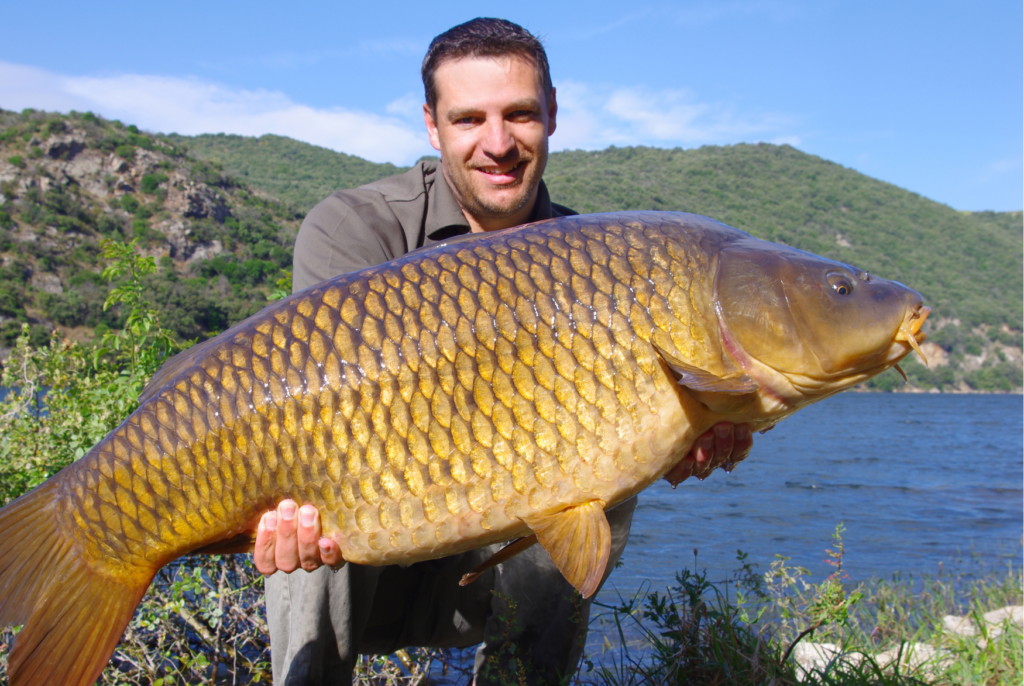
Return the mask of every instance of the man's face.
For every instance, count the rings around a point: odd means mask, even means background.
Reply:
[[[501,58],[471,57],[444,62],[435,72],[437,103],[435,112],[424,106],[425,121],[432,146],[441,153],[443,171],[474,231],[507,228],[525,222],[531,213],[547,158],[547,138],[555,129],[556,104],[553,89],[549,103],[544,91],[541,77],[533,62],[514,56]]]

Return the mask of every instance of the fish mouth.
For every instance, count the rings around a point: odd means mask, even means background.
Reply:
[[[920,330],[931,311],[931,307],[920,305],[908,311],[894,337],[895,343],[905,343],[920,355],[925,365],[928,366],[928,360],[920,346],[927,336]]]

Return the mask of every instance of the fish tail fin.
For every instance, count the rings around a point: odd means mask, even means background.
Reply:
[[[99,677],[156,571],[139,569],[130,579],[102,575],[90,566],[74,544],[60,530],[55,513],[57,484],[51,480],[0,510],[0,626],[25,625],[16,637],[8,662],[9,686],[63,685],[88,686]]]

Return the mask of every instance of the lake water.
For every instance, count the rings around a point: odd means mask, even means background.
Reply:
[[[973,554],[990,563],[1013,553],[1019,559],[1024,524],[1024,446],[1022,442],[1022,395],[866,394],[846,393],[796,413],[766,435],[756,435],[753,453],[729,475],[719,470],[703,482],[691,478],[673,491],[664,481],[642,492],[622,566],[613,573],[598,599],[613,603],[617,590],[628,596],[647,580],[656,591],[671,584],[678,569],[694,566],[693,548],[698,550],[697,567],[708,570],[710,580],[721,580],[737,569],[736,550],[743,550],[764,572],[777,553],[810,570],[814,581],[820,581],[832,571],[823,561],[837,522],[846,524],[844,567],[853,581],[900,572],[933,574],[959,556]]]

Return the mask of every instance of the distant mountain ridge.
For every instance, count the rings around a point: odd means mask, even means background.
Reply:
[[[912,361],[905,365],[915,388],[1006,390],[1021,387],[1021,352],[1024,212],[961,212],[788,146],[761,144],[667,150],[641,147],[553,153],[544,177],[554,200],[584,213],[634,209],[684,211],[707,215],[758,236],[853,264],[920,290],[934,309],[927,348],[936,364],[931,371]],[[398,166],[374,163],[279,136],[246,137],[233,135],[154,136],[88,115],[13,114],[0,112],[0,184],[0,243],[6,266],[30,234],[67,233],[69,224],[57,222],[62,202],[53,189],[64,188],[86,210],[75,229],[88,242],[116,225],[116,235],[143,237],[149,251],[164,253],[165,269],[157,291],[166,295],[167,317],[175,317],[187,289],[198,312],[216,311],[218,293],[245,300],[180,331],[205,336],[212,329],[202,321],[236,322],[235,314],[259,305],[248,288],[268,289],[274,268],[288,264],[296,223],[311,206],[337,189],[358,186],[403,170]],[[55,247],[46,255],[37,246],[25,263],[26,284],[20,297],[38,321],[61,321],[59,305],[79,297],[72,284],[85,273]],[[99,149],[116,158],[118,145],[147,146],[155,150],[123,161],[127,166],[103,188],[99,176],[83,186],[66,175],[68,152],[58,146],[69,129],[82,149]],[[191,217],[180,199],[190,178],[213,180],[198,197],[212,207]],[[197,254],[173,248],[184,236],[205,247]],[[880,376],[874,387],[893,388],[898,380],[894,374]],[[147,191],[141,184],[161,175],[169,177]],[[51,291],[64,291],[36,297],[49,279]],[[95,325],[65,313],[63,321]],[[0,292],[0,326],[4,326],[3,296]]]

